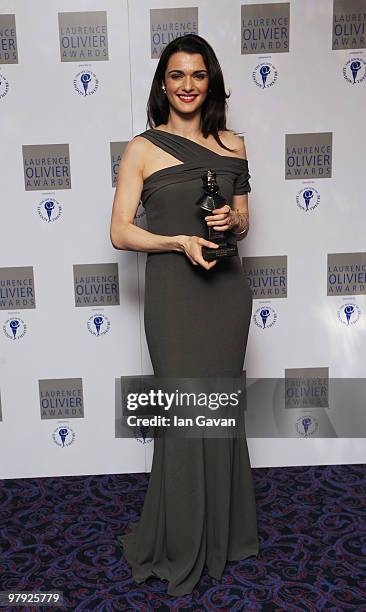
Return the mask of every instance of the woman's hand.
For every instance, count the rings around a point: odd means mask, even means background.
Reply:
[[[233,217],[231,208],[229,204],[225,204],[220,208],[216,208],[212,211],[212,215],[208,215],[204,218],[206,222],[209,227],[213,227],[213,229],[221,232],[225,232],[233,227],[237,222]]]
[[[183,244],[184,252],[193,265],[200,265],[208,270],[215,266],[218,260],[207,261],[203,258],[202,251],[202,247],[204,246],[212,248],[218,248],[218,244],[207,240],[201,237],[197,236],[186,236]]]
[[[211,214],[205,217],[205,220],[208,226],[213,227],[214,230],[221,231],[225,231],[231,228],[231,207],[227,204],[226,204],[219,208],[213,210]]]
[[[226,204],[219,208],[213,210],[211,214],[205,217],[205,220],[208,226],[213,227],[214,230],[219,231],[225,231],[234,229],[234,233],[239,229],[244,228],[247,223],[247,217],[244,212],[237,211],[232,209],[228,204]]]

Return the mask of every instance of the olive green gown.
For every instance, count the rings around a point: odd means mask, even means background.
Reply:
[[[180,596],[191,592],[199,580],[205,565],[213,578],[221,579],[227,560],[239,560],[259,553],[254,488],[245,434],[235,438],[176,438],[165,436],[155,438],[152,468],[140,521],[129,526],[129,532],[118,537],[137,584],[142,582],[152,575],[168,581],[167,592],[171,595]],[[252,309],[253,296],[238,256],[222,259],[209,271],[193,265],[183,253],[176,252],[148,253],[145,276],[145,330],[150,355],[155,375],[163,377],[240,377],[242,373]],[[157,171],[145,179],[141,199],[146,211],[148,231],[163,235],[204,235],[205,229],[195,204],[202,192],[201,174],[209,168],[215,171],[221,195],[230,203],[234,194],[250,192],[248,162],[235,156],[220,155],[184,137],[154,129],[138,134],[184,163]]]

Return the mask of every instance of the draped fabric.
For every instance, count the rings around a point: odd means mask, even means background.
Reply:
[[[162,428],[159,437],[155,438],[152,470],[140,520],[119,537],[136,582],[140,583],[152,575],[168,581],[168,594],[178,596],[190,593],[198,582],[205,564],[211,576],[221,579],[227,560],[237,560],[259,554],[254,488],[245,434],[232,438],[173,438]],[[252,309],[253,296],[238,256],[221,259],[209,272],[200,266],[193,266],[183,252],[149,252],[146,265],[144,315],[146,338],[155,375],[165,377],[241,377],[242,373]],[[144,182],[142,200],[145,206],[149,231],[163,235],[204,235],[204,226],[196,202],[202,192],[201,174],[208,168],[215,170],[221,194],[230,202],[234,191],[249,190],[247,162],[238,158],[219,155],[188,139],[155,129],[140,134],[184,163],[152,173]]]

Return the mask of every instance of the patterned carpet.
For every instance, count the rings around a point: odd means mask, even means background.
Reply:
[[[127,611],[182,610],[269,611],[366,611],[366,465],[361,465],[320,466],[253,469],[257,503],[261,555],[239,562],[229,562],[220,584],[205,573],[192,594],[177,599],[166,595],[166,582],[151,578],[139,588],[134,583],[115,536],[125,532],[128,522],[138,520],[150,475],[143,474],[0,480],[0,590],[35,591],[59,590],[63,592],[66,608],[22,607],[5,608],[13,611],[65,609],[75,611]]]

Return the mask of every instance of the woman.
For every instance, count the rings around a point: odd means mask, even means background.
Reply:
[[[111,221],[111,240],[114,248],[148,252],[145,279],[145,328],[148,346],[155,375],[165,377],[241,377],[252,309],[252,293],[246,280],[238,255],[206,262],[202,253],[202,246],[216,248],[217,244],[204,238],[206,229],[203,220],[219,232],[228,231],[240,241],[248,231],[248,209],[249,175],[245,149],[242,139],[226,129],[226,94],[220,65],[211,46],[199,35],[187,35],[172,41],[163,51],[154,76],[147,108],[149,129],[135,137],[128,143],[120,165]],[[205,563],[211,576],[220,580],[227,560],[239,560],[259,553],[253,482],[245,436],[241,438],[172,438],[163,434],[154,440],[154,455],[149,483],[140,521],[132,526],[131,532],[120,537],[126,558],[131,566],[135,581],[139,583],[154,575],[168,581],[168,594],[179,596],[190,593],[199,580]],[[228,203],[215,210],[214,219],[198,215],[196,202],[203,193],[201,176],[208,168],[215,171],[220,192]],[[148,230],[135,226],[134,220],[140,197],[146,210]]]

